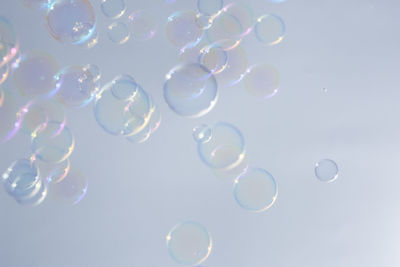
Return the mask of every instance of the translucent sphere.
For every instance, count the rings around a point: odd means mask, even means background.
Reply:
[[[52,37],[61,43],[70,44],[79,44],[84,42],[89,39],[95,31],[96,23],[95,11],[89,0],[55,0],[50,5],[47,14],[47,21],[48,29]]]
[[[150,39],[153,38],[156,33],[156,30],[157,26],[154,19],[151,14],[145,11],[136,11],[132,13],[128,16],[129,22],[128,27],[130,27],[132,33],[132,37],[134,40],[145,41]]]
[[[197,265],[205,261],[208,257],[211,252],[212,248],[212,240],[210,235],[206,228],[200,224],[196,222],[192,221],[186,221],[180,223],[173,227],[171,231],[167,234],[167,246],[169,253],[173,259],[177,262],[181,264],[190,265]]]
[[[216,74],[220,73],[225,70],[225,69],[228,65],[228,52],[223,49],[218,43],[208,45],[203,48],[200,50],[199,63],[206,67],[208,69],[214,74]]]
[[[15,136],[16,133],[20,130],[22,122],[22,116],[13,93],[1,88],[0,89],[0,144],[8,141]]]
[[[57,183],[63,180],[68,174],[71,167],[70,161],[68,158],[63,161],[59,163],[47,163],[40,161],[36,160],[33,155],[31,160],[34,160],[39,169],[42,180],[48,184],[53,183]]]
[[[107,28],[107,33],[108,37],[113,43],[120,44],[126,43],[129,39],[130,37],[130,33],[128,27],[125,23],[121,22],[112,22]]]
[[[244,77],[246,73],[248,66],[248,62],[246,53],[244,49],[239,45],[234,48],[226,51],[227,61],[225,65],[221,71],[215,74],[218,84],[225,86],[232,86],[240,82]]]
[[[115,19],[121,17],[125,12],[127,7],[125,1],[126,0],[102,0],[101,7],[101,9],[103,13],[106,17],[113,18]]]
[[[79,171],[75,169],[71,169],[66,177],[60,182],[51,184],[50,189],[51,197],[56,201],[61,204],[66,205],[74,205],[80,202],[86,195],[88,187],[88,181],[86,177]]]
[[[199,12],[203,14],[209,15],[213,15],[217,13],[218,13],[218,11],[222,9],[223,5],[223,0],[197,0],[197,7]]]
[[[332,160],[328,159],[323,159],[316,163],[315,168],[315,174],[318,179],[323,182],[331,182],[337,179],[338,175],[338,167],[336,163]]]
[[[275,45],[279,43],[283,40],[285,32],[285,25],[282,19],[275,15],[271,14],[267,14],[262,16],[258,18],[256,23],[254,27],[254,31],[257,38],[261,43],[268,45]]]
[[[278,191],[277,185],[274,178],[270,173],[265,170],[260,168],[250,169],[236,179],[234,183],[234,196],[237,202],[241,207],[250,211],[260,212],[264,211],[268,209],[272,206],[275,201],[277,197]]]
[[[14,196],[15,200],[20,204],[23,205],[36,206],[42,203],[46,198],[48,194],[48,190],[47,185],[43,180],[39,180],[39,182],[32,189],[28,190],[27,191],[26,193],[22,195]]]
[[[212,135],[211,129],[206,125],[204,124],[200,124],[202,125],[199,125],[194,128],[193,127],[193,132],[192,134],[195,141],[200,143],[207,142],[211,139]]]
[[[190,117],[200,117],[212,110],[217,101],[218,94],[217,87],[217,83],[212,73],[202,65],[195,63],[191,64],[187,64],[178,66],[171,70],[166,76],[167,79],[164,85],[164,98],[171,109],[179,115]]]
[[[249,68],[246,73],[244,77],[244,84],[247,91],[252,95],[258,98],[264,98],[262,99],[268,98],[274,96],[278,92],[280,80],[279,73],[275,68],[269,65],[257,65]]]
[[[0,67],[1,67],[10,62],[14,59],[17,54],[19,50],[18,39],[13,26],[5,17],[0,17]]]

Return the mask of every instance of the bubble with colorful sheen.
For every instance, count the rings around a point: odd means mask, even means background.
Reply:
[[[6,17],[0,16],[0,67],[2,67],[6,64],[12,61],[18,53],[19,49],[19,46],[17,34],[15,32],[14,27]]]
[[[283,21],[279,16],[272,14],[267,14],[258,18],[254,27],[254,31],[257,38],[261,43],[268,45],[275,45],[279,43],[283,40],[285,32],[285,25]]]
[[[86,195],[88,187],[88,181],[86,177],[82,173],[82,172],[76,169],[72,168],[64,179],[57,183],[52,183],[49,189],[52,199],[59,203],[63,205],[74,205],[80,202]]]
[[[222,9],[223,5],[223,0],[197,0],[197,5],[198,11],[202,14],[208,15],[210,16],[215,14],[219,12],[218,11]]]
[[[261,212],[266,210],[270,208],[274,203],[277,197],[278,192],[278,188],[275,180],[273,176],[267,171],[263,169],[259,168],[253,168],[255,169],[250,169],[234,180],[234,196],[237,203],[243,208],[247,210],[257,212]]]
[[[5,89],[0,88],[0,126],[1,124],[0,131],[0,144],[8,141],[14,137],[16,133],[20,130],[22,122],[23,117],[18,105],[15,97],[15,93]]]
[[[130,37],[130,33],[128,27],[125,23],[121,22],[112,22],[107,28],[107,34],[109,39],[114,43],[118,44],[122,44],[126,43],[129,39]]]
[[[157,26],[153,17],[153,16],[146,11],[139,10],[131,13],[128,18],[129,19],[128,26],[130,29],[132,33],[132,37],[134,40],[145,41],[150,39],[154,37],[156,30]]]
[[[31,161],[34,161],[38,168],[40,172],[41,179],[48,184],[61,182],[68,174],[71,167],[70,161],[69,158],[68,158],[63,161],[59,163],[46,163],[42,161],[38,160],[37,161],[34,154],[31,158]]]
[[[53,0],[50,5],[47,12],[47,22],[48,30],[52,37],[58,41],[65,44],[81,44],[90,39],[95,31],[96,25],[96,18],[94,9],[89,0]]]
[[[166,238],[168,251],[171,257],[178,263],[188,265],[198,265],[205,261],[211,253],[212,247],[212,239],[210,234],[204,226],[197,222],[193,221],[184,221],[176,225],[171,229]]]
[[[204,47],[200,50],[199,63],[203,65],[208,69],[214,74],[217,74],[223,71],[224,71],[228,64],[228,51],[226,51],[217,43],[213,43],[215,44],[211,44]]]
[[[252,66],[247,70],[243,80],[246,90],[252,95],[258,98],[264,99],[269,98],[273,96],[278,92],[280,80],[279,73],[275,68],[269,65],[265,64],[257,65]]]
[[[323,182],[332,182],[337,179],[339,170],[337,165],[333,160],[329,159],[323,159],[316,163],[315,168],[315,174],[318,179]]]
[[[125,1],[126,0],[102,0],[101,7],[101,9],[104,15],[107,17],[115,19],[121,17],[125,12],[127,7]]]
[[[244,77],[246,73],[248,66],[248,62],[246,53],[242,46],[239,45],[234,48],[226,51],[226,55],[227,61],[224,65],[225,65],[221,71],[215,74],[215,76],[219,84],[223,86],[232,86],[240,82]],[[217,44],[220,45],[220,43]]]
[[[212,72],[202,65],[197,63],[190,63],[177,66],[170,71],[166,76],[166,81],[164,85],[164,96],[165,100],[171,109],[176,113],[182,116],[189,117],[200,117],[212,110],[216,103],[218,97],[217,82]]]

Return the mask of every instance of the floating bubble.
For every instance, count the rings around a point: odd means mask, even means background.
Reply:
[[[6,64],[12,60],[17,54],[19,50],[18,40],[12,24],[4,17],[0,17],[0,67],[4,66]]]
[[[150,39],[153,38],[156,32],[157,27],[153,17],[147,12],[145,11],[136,11],[132,13],[128,16],[129,22],[129,26],[131,30],[132,34],[134,40],[145,41]]]
[[[32,98],[40,96],[50,97],[57,91],[57,87],[55,85],[54,77],[59,69],[58,64],[52,56],[43,52],[33,52],[22,56],[15,64],[15,68],[13,74],[13,81],[15,86],[21,93],[21,94]]]
[[[279,43],[283,40],[285,31],[285,25],[282,19],[275,15],[271,14],[267,14],[262,16],[258,18],[256,23],[254,27],[254,31],[258,40],[264,44],[271,45],[275,45]]]
[[[125,1],[126,0],[102,0],[101,7],[101,9],[104,15],[107,17],[115,19],[121,17],[125,12],[127,7]]]
[[[186,49],[197,45],[201,40],[203,36],[204,30],[198,25],[197,18],[197,14],[192,11],[183,11],[181,12],[177,12],[171,15],[168,19],[166,30],[166,35],[168,40],[182,51]]]
[[[211,138],[206,142],[197,142],[198,153],[203,162],[210,167],[214,169],[230,170],[239,165],[245,157],[245,144],[244,139],[240,131],[234,126],[225,122],[221,122],[209,127],[211,130]]]
[[[89,0],[56,0],[52,1],[47,12],[47,21],[48,29],[52,37],[61,43],[70,44],[81,44],[89,40],[95,31],[96,23],[95,11]]]
[[[79,171],[75,169],[71,169],[66,177],[60,182],[51,184],[50,188],[50,192],[53,199],[59,203],[65,205],[74,205],[80,202],[86,195],[88,187],[88,181],[86,177]]]
[[[166,76],[166,81],[164,85],[164,98],[171,109],[179,115],[190,117],[200,117],[212,110],[216,103],[218,95],[217,88],[217,83],[214,76],[208,69],[201,65],[196,63],[192,63],[178,66],[172,69]]]
[[[63,161],[59,163],[46,163],[35,159],[35,155],[31,156],[31,161],[34,161],[38,167],[40,174],[41,179],[48,184],[61,182],[68,174],[71,166],[70,161],[68,158]]]
[[[270,173],[263,169],[258,168],[248,170],[243,174],[236,179],[234,183],[234,196],[237,202],[241,207],[250,211],[261,212],[266,210],[270,208],[274,203],[277,197],[278,191],[277,185],[274,178]]]
[[[96,65],[92,64],[87,64],[89,65],[84,66],[85,71],[88,71],[93,77],[93,81],[96,82],[101,78],[101,72],[100,68]]]
[[[211,138],[212,135],[211,130],[208,126],[204,124],[201,124],[192,129],[192,133],[194,140],[201,143],[208,142]]]
[[[232,86],[240,82],[245,76],[248,64],[246,53],[244,49],[240,46],[236,46],[236,47],[226,52],[227,59],[227,63],[221,71],[215,75],[217,80],[220,85]],[[219,61],[222,62],[224,61]]]
[[[186,221],[180,223],[173,227],[166,237],[167,241],[167,246],[169,253],[173,259],[177,262],[181,264],[190,265],[197,265],[203,262],[207,259],[211,252],[212,248],[212,240],[210,235],[206,228],[197,222],[191,221]]]
[[[89,69],[85,66],[77,65],[72,65],[64,68],[59,72],[55,76],[55,78],[57,89],[56,97],[58,101],[66,106],[71,107],[81,107],[85,106],[90,103],[93,99],[99,88],[99,84],[96,78],[97,73],[92,74]]]
[[[197,14],[196,17],[196,22],[198,26],[199,27],[204,30],[209,29],[212,25],[212,21],[213,23],[212,17],[207,15],[201,14]]]
[[[235,179],[244,173],[248,170],[249,162],[247,155],[245,153],[242,160],[234,166],[232,168],[224,169],[212,169],[214,175],[217,179],[222,180],[231,180],[231,181]]]
[[[108,26],[107,31],[108,38],[114,43],[121,44],[125,43],[129,40],[130,36],[130,33],[128,27],[125,23],[119,22],[114,22]]]
[[[15,136],[21,127],[22,121],[22,115],[19,111],[19,108],[13,94],[5,89],[0,88],[0,144],[8,141]]]
[[[69,157],[72,152],[74,148],[74,138],[71,132],[64,122],[50,121],[44,125],[40,126],[32,133],[31,146],[32,151],[35,158],[44,162],[49,163],[59,163],[63,161]]]
[[[6,64],[1,67],[0,68],[0,85],[5,82],[8,77],[9,73],[9,66],[10,65]]]
[[[223,0],[198,0],[197,3],[197,7],[199,12],[203,14],[210,15],[208,16],[213,15],[217,13],[222,9],[223,5]]]
[[[248,69],[244,78],[244,84],[247,91],[252,95],[259,98],[268,98],[274,96],[278,92],[279,88],[280,79],[278,71],[273,67],[268,65],[262,64],[264,65],[259,65],[253,66]]]
[[[241,26],[242,31],[241,31],[240,35],[241,39],[251,32],[252,28],[254,24],[254,15],[251,9],[247,6],[243,4],[235,3],[231,3],[227,5],[221,10],[225,13],[229,14],[234,17],[238,20]]]
[[[315,168],[315,174],[317,178],[321,181],[326,182],[331,182],[337,179],[338,175],[338,167],[336,163],[332,160],[328,159],[323,159],[316,163]]]
[[[98,31],[94,31],[89,38],[78,44],[78,46],[83,48],[86,49],[90,49],[97,45],[99,40],[99,36]]]
[[[224,71],[228,64],[228,52],[223,49],[217,42],[216,44],[212,44],[207,46],[200,50],[199,63],[206,67],[208,69],[214,74],[217,74],[223,71]]]
[[[34,189],[31,189],[32,192],[28,195],[19,196],[15,196],[16,201],[20,204],[23,205],[37,206],[43,202],[46,198],[48,194],[48,191],[46,183],[41,180],[35,185]]]

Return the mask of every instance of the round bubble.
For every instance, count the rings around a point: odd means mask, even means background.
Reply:
[[[57,87],[55,85],[54,77],[59,69],[58,63],[56,61],[52,56],[43,52],[33,52],[22,56],[14,65],[15,68],[12,75],[15,87],[21,92],[21,94],[32,98],[40,96],[49,97],[53,95],[57,91]]]
[[[245,154],[242,160],[237,164],[231,168],[227,169],[212,169],[214,175],[217,179],[222,180],[229,180],[231,181],[235,179],[241,175],[248,170],[249,162],[247,154]]]
[[[154,19],[151,14],[145,11],[136,11],[132,13],[128,16],[129,22],[129,26],[131,30],[132,34],[134,40],[145,41],[150,39],[153,38],[156,32],[156,27],[157,27]]]
[[[17,54],[19,50],[18,39],[13,26],[9,21],[9,20],[4,17],[0,16],[0,67],[4,66],[6,64],[12,60],[14,59],[14,58]]]
[[[326,182],[331,182],[337,179],[338,175],[338,167],[336,163],[332,160],[328,159],[323,159],[316,163],[315,168],[315,174],[317,178],[321,181]]]
[[[130,36],[130,33],[128,27],[125,23],[121,22],[114,22],[108,26],[107,31],[108,38],[114,43],[121,44],[125,43],[129,40]]]
[[[71,132],[64,122],[49,121],[44,125],[40,126],[32,133],[31,144],[31,149],[35,158],[44,162],[49,163],[59,163],[63,161],[69,157],[73,150],[75,145],[73,136]]]
[[[244,77],[246,73],[248,66],[248,62],[246,53],[244,49],[240,46],[236,46],[235,48],[228,51],[226,50],[227,62],[224,68],[220,72],[215,74],[218,84],[228,86],[232,86],[240,82]]]
[[[256,23],[254,27],[254,31],[258,40],[264,44],[271,45],[275,45],[279,43],[283,40],[285,32],[285,25],[282,19],[275,15],[271,14],[267,14],[262,16],[258,18]]]
[[[121,17],[125,12],[127,7],[125,1],[126,0],[102,0],[101,7],[101,9],[103,13],[106,17],[113,18],[115,19]]]
[[[258,98],[268,98],[274,96],[278,92],[280,80],[279,73],[275,68],[269,65],[259,65],[253,66],[248,69],[244,78],[244,84],[247,91],[252,95]]]
[[[200,50],[199,63],[203,65],[208,69],[214,74],[217,74],[223,71],[224,71],[228,64],[228,52],[223,49],[218,43],[214,44],[208,45],[207,46]]]
[[[22,121],[22,115],[17,104],[16,100],[13,94],[7,90],[0,88],[0,144],[8,141],[15,136],[21,127]]]
[[[204,124],[201,124],[193,128],[192,133],[194,140],[197,142],[203,143],[204,142],[208,142],[211,138],[212,133],[210,127]]]
[[[222,9],[223,5],[223,0],[197,0],[197,7],[199,12],[203,14],[210,15],[208,16],[218,13],[218,11]]]
[[[58,101],[66,106],[71,107],[81,107],[85,106],[90,103],[93,99],[96,93],[99,89],[99,83],[95,81],[96,77],[95,78],[96,73],[92,74],[89,69],[86,68],[86,66],[74,65],[63,68],[60,72],[55,75],[55,78],[57,89],[56,97]]]
[[[149,121],[145,127],[140,131],[136,133],[127,136],[126,139],[131,142],[136,143],[142,143],[148,140],[153,133],[158,129],[161,123],[161,114],[157,106],[153,106],[152,109]]]
[[[260,168],[250,169],[240,176],[234,181],[234,196],[238,204],[243,208],[247,210],[257,212],[261,212],[266,210],[270,208],[274,203],[277,197],[278,191],[277,185],[273,176],[269,172],[265,170]]]
[[[196,16],[196,20],[198,27],[199,27],[204,30],[209,29],[212,25],[212,21],[213,23],[212,17],[207,15],[201,14],[197,14]]]
[[[203,28],[199,27],[197,20],[197,14],[192,11],[186,11],[182,12],[177,12],[171,15],[168,19],[166,30],[166,35],[168,40],[177,47],[183,51],[188,48],[192,47],[198,44],[201,40],[203,36],[204,32]]]
[[[35,162],[38,167],[40,174],[41,179],[47,183],[48,184],[61,182],[68,174],[71,167],[70,161],[68,158],[63,161],[59,163],[46,163],[35,159],[35,155],[31,156],[31,160]]]
[[[90,49],[97,45],[99,41],[99,36],[98,31],[94,31],[89,38],[84,41],[83,42],[78,44],[78,46],[83,48],[86,49]]]
[[[229,14],[234,17],[238,20],[241,26],[241,30],[242,30],[240,34],[241,38],[245,37],[246,35],[250,33],[254,24],[254,15],[251,9],[247,6],[243,4],[235,3],[230,3],[223,8],[223,13]]]
[[[96,23],[95,11],[89,0],[56,0],[51,2],[47,14],[47,23],[48,29],[52,37],[61,43],[70,44],[80,44],[85,42],[89,39],[95,31]]]
[[[15,199],[19,204],[24,205],[37,206],[41,204],[46,198],[48,194],[48,189],[46,183],[41,180],[35,185],[34,189],[31,189],[29,194],[15,196]]]
[[[218,98],[217,83],[213,74],[206,68],[202,65],[195,63],[191,64],[187,64],[178,66],[172,69],[166,76],[166,81],[164,85],[164,98],[171,109],[178,114],[187,117],[200,117],[212,110],[216,103]]]
[[[220,169],[229,170],[234,168],[240,164],[245,157],[245,144],[244,139],[240,131],[234,126],[228,123],[221,122],[210,127],[211,131],[211,138],[206,142],[197,142],[198,153],[203,162],[210,167],[214,169]]]
[[[86,177],[79,171],[75,169],[71,169],[66,177],[60,182],[51,184],[50,189],[50,193],[53,199],[59,203],[65,205],[74,205],[80,202],[86,195],[88,187],[88,181]]]
[[[92,64],[87,64],[89,65],[84,66],[85,71],[87,71],[92,75],[93,79],[93,81],[98,82],[101,77],[101,72],[100,68],[96,65]]]
[[[197,265],[203,262],[207,259],[211,252],[212,248],[212,241],[211,236],[205,227],[197,222],[191,221],[186,221],[180,223],[173,227],[171,231],[167,234],[167,246],[169,253],[173,259],[177,262],[181,264],[190,265]]]
[[[9,66],[10,65],[6,64],[1,67],[0,68],[0,85],[5,82],[8,77],[9,73]]]

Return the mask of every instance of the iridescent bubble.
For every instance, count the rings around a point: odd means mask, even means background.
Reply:
[[[69,44],[81,44],[89,40],[95,31],[96,23],[95,11],[89,0],[56,0],[51,3],[47,13],[47,21],[48,29],[53,38],[62,43]]]
[[[263,169],[258,168],[248,170],[234,181],[234,195],[235,199],[240,206],[245,209],[251,211],[257,212],[261,212],[266,210],[270,208],[274,203],[277,197],[278,191],[277,185],[274,178],[270,173]]]
[[[16,201],[20,204],[23,205],[37,206],[41,204],[46,198],[48,194],[48,191],[47,184],[41,180],[35,185],[34,189],[28,190],[30,193],[26,195],[23,195],[15,196]]]
[[[197,14],[196,16],[196,20],[198,27],[199,27],[204,30],[209,29],[212,25],[212,21],[213,23],[212,17],[207,15],[201,14]]]
[[[167,242],[167,246],[169,253],[173,259],[177,262],[181,264],[190,265],[197,265],[203,262],[207,259],[211,252],[212,248],[212,241],[211,236],[205,227],[197,222],[193,221],[186,221],[175,225],[172,229],[168,234],[166,238]]]
[[[0,85],[5,82],[8,77],[9,73],[9,66],[10,65],[6,64],[1,67],[0,68]]]
[[[253,66],[248,69],[244,78],[244,84],[247,91],[252,95],[259,98],[268,98],[274,96],[278,92],[279,88],[280,79],[278,71],[273,67],[269,65],[264,64],[260,65]]]
[[[197,148],[200,157],[205,164],[214,169],[218,169],[229,170],[234,168],[240,164],[245,157],[245,144],[244,139],[240,131],[234,126],[225,122],[221,122],[209,127],[211,130],[211,138],[205,142],[197,142]]]
[[[204,31],[203,28],[199,27],[197,20],[197,14],[192,11],[185,11],[181,12],[177,12],[171,15],[168,19],[166,30],[166,35],[168,40],[182,51],[188,48],[195,46],[199,43],[203,36]]]
[[[208,15],[213,15],[217,13],[218,13],[218,11],[222,9],[223,5],[223,0],[197,0],[197,6],[200,13]]]
[[[199,143],[208,142],[211,138],[212,134],[211,130],[208,125],[203,124],[201,124],[192,129],[192,133],[193,137],[196,142],[201,142]]]
[[[254,24],[254,15],[252,10],[247,6],[243,4],[235,3],[231,3],[227,5],[221,10],[225,13],[229,14],[234,17],[238,20],[241,26],[242,31],[241,31],[240,35],[242,38],[244,37],[251,32],[252,28]]]
[[[72,152],[74,148],[75,143],[74,138],[71,132],[64,122],[50,121],[44,125],[38,127],[32,134],[31,145],[31,149],[34,156],[37,159],[47,163],[59,163],[63,161],[69,157]]]
[[[316,163],[315,168],[315,174],[318,179],[323,182],[331,182],[337,179],[338,175],[338,167],[336,163],[332,160],[328,159],[323,159]]]
[[[71,169],[68,174],[63,180],[58,183],[51,184],[50,189],[50,193],[53,199],[59,203],[65,205],[74,205],[80,202],[86,195],[88,187],[88,181],[86,177],[79,171],[75,169]]]
[[[125,12],[127,7],[125,1],[126,0],[102,0],[101,7],[101,9],[104,15],[107,17],[115,19],[121,17]]]
[[[254,31],[258,40],[264,44],[270,45],[274,45],[279,43],[283,40],[285,31],[285,25],[282,19],[275,15],[271,14],[267,14],[262,16],[258,18],[256,23],[254,27]]]
[[[216,44],[212,44],[207,46],[200,50],[199,63],[206,67],[208,69],[214,74],[217,74],[225,70],[225,69],[228,65],[228,52],[223,49],[217,42]]]
[[[233,49],[226,51],[227,61],[226,65],[223,69],[223,71],[221,71],[215,75],[218,82],[218,84],[222,85],[231,86],[236,84],[240,82],[245,76],[248,65],[247,57],[245,50],[240,46],[238,46]],[[219,61],[222,62],[224,61]]]
[[[6,64],[12,60],[17,54],[19,50],[18,40],[12,24],[4,17],[0,17],[0,67],[4,66]]]
[[[68,158],[63,161],[59,163],[46,163],[35,159],[35,155],[31,156],[31,161],[34,161],[38,167],[40,174],[41,179],[47,183],[48,184],[61,182],[68,174],[71,166],[70,161]]]
[[[90,49],[97,45],[99,41],[99,36],[98,31],[94,31],[89,38],[84,41],[81,43],[77,44],[78,46],[83,48],[86,49]]]
[[[129,26],[131,30],[132,34],[134,40],[145,41],[150,39],[153,38],[156,32],[156,28],[157,28],[154,18],[148,12],[144,11],[136,11],[131,14],[130,14],[128,18],[129,20]]]
[[[130,33],[128,27],[125,23],[121,22],[114,22],[108,26],[107,31],[108,38],[114,43],[121,44],[125,43],[129,40],[130,36]]]
[[[96,78],[97,73],[92,74],[89,69],[85,66],[77,65],[73,65],[64,68],[54,76],[56,82],[57,90],[56,97],[58,101],[66,106],[71,107],[82,107],[87,105],[93,100],[95,95],[99,89],[99,84]]]
[[[216,103],[218,95],[217,88],[217,83],[214,76],[208,69],[201,65],[196,63],[188,64],[178,66],[172,69],[166,76],[166,81],[164,85],[164,98],[171,109],[179,115],[190,117],[200,117],[212,110]]]
[[[22,122],[22,115],[19,111],[19,108],[13,94],[10,92],[1,88],[0,89],[0,144],[9,141],[19,130],[21,126]]]
[[[50,55],[43,52],[33,52],[22,56],[14,65],[15,68],[12,75],[15,87],[21,92],[21,94],[32,98],[40,96],[50,97],[57,91],[57,87],[55,85],[54,77],[59,69],[57,61]]]

